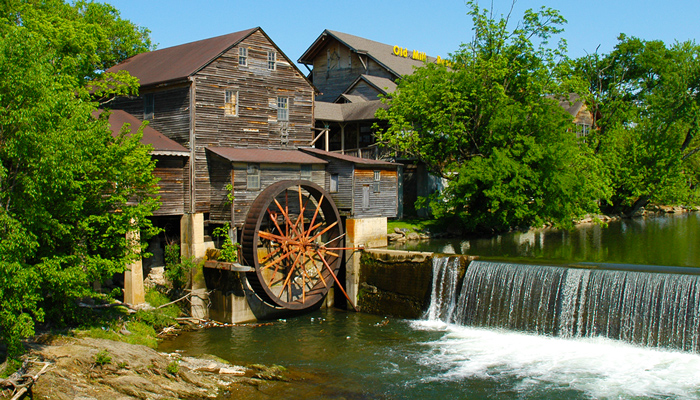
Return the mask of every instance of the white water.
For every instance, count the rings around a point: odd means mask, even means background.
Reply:
[[[460,381],[471,379],[511,380],[515,382],[515,390],[523,394],[539,391],[563,390],[570,389],[582,392],[595,399],[628,399],[632,398],[673,399],[700,399],[700,355],[647,348],[604,338],[556,338],[547,336],[486,328],[473,328],[433,321],[416,321],[412,323],[415,329],[440,331],[445,333],[441,340],[424,343],[429,349],[418,361],[443,372],[428,379],[438,381]]]
[[[438,373],[426,380],[460,382],[473,379],[484,379],[502,382],[522,395],[562,393],[573,390],[596,399],[650,398],[655,399],[700,399],[700,354],[646,347],[603,337],[618,325],[620,333],[614,335],[633,342],[657,345],[662,341],[647,333],[639,333],[642,328],[658,335],[679,338],[672,343],[678,348],[697,349],[699,289],[697,277],[674,275],[571,270],[560,268],[481,263],[472,263],[467,270],[461,290],[457,275],[459,265],[454,259],[434,259],[432,300],[425,320],[412,322],[414,329],[444,332],[440,340],[424,343],[428,348],[418,361]],[[621,311],[615,320],[608,309],[611,305]],[[509,331],[503,328],[522,329],[541,334]],[[470,322],[483,327],[470,327]],[[550,336],[558,332],[560,337]]]

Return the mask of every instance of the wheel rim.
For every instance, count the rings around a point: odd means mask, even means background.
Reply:
[[[324,298],[336,278],[343,252],[341,245],[344,234],[338,211],[333,201],[320,186],[308,181],[283,181],[270,186],[261,193],[251,205],[242,234],[243,258],[256,271],[247,273],[248,280],[256,293],[265,301],[273,305],[289,309],[303,309],[315,306]]]

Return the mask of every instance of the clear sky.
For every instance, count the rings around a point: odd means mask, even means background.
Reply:
[[[296,61],[325,29],[335,30],[388,44],[425,52],[429,55],[445,57],[472,38],[472,26],[464,0],[300,0],[296,1],[266,0],[214,0],[210,1],[158,0],[99,0],[113,5],[120,10],[122,17],[151,30],[151,36],[158,49],[260,26],[290,59]],[[568,41],[569,57],[578,57],[595,52],[598,45],[601,54],[612,50],[620,33],[648,40],[662,40],[669,44],[675,41],[695,40],[700,43],[700,0],[587,0],[581,1],[559,0],[516,0],[511,20],[520,20],[525,9],[546,6],[559,10],[568,22],[562,37]],[[492,4],[496,15],[509,13],[512,0],[480,0],[480,6],[490,9]]]

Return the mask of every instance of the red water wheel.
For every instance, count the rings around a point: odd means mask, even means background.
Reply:
[[[254,201],[249,210],[241,238],[243,261],[254,268],[254,272],[246,272],[248,281],[255,292],[265,301],[273,305],[289,309],[299,310],[312,307],[321,301],[337,279],[337,274],[343,253],[342,247],[344,232],[338,211],[333,201],[321,187],[309,181],[281,181],[266,188]]]

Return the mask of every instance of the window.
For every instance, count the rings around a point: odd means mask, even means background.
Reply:
[[[275,70],[276,68],[276,52],[272,51],[268,51],[267,56],[267,68],[270,70]]]
[[[369,185],[363,185],[362,198],[362,210],[368,210],[370,206],[370,190]]]
[[[289,120],[289,116],[288,99],[285,97],[278,97],[277,100],[277,117],[278,121],[287,121]]]
[[[239,66],[247,66],[248,50],[248,49],[244,47],[240,47],[239,50]]]
[[[307,164],[305,165],[301,165],[300,177],[303,179],[310,180],[312,177],[312,166]]]
[[[153,92],[148,94],[144,95],[144,120],[149,120],[153,119],[154,115],[154,111],[155,105],[154,96]]]
[[[590,125],[583,123],[580,123],[576,124],[576,134],[577,138],[582,138],[588,135],[588,134],[590,130]]]
[[[254,164],[252,163],[247,165],[247,190],[259,190],[261,185],[260,184],[260,168],[259,164]]]
[[[381,175],[381,171],[377,170],[374,171],[374,175],[373,192],[375,193],[379,193],[380,191],[380,185]]]
[[[337,193],[338,191],[339,178],[339,174],[331,174],[330,179],[330,193]]]
[[[228,116],[238,116],[238,93],[233,90],[226,90],[225,95],[224,114]]]

